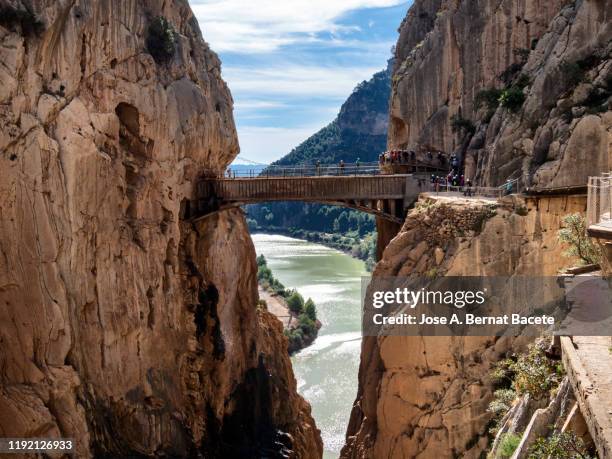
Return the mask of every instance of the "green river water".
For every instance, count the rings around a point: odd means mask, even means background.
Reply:
[[[314,418],[321,432],[324,444],[324,459],[337,458],[344,443],[344,437],[352,405],[356,395],[361,338],[360,327],[360,300],[361,276],[367,275],[364,263],[336,250],[318,244],[279,235],[256,234],[252,236],[257,253],[265,256],[274,275],[288,288],[295,288],[306,298],[311,297],[316,304],[318,317],[322,324],[318,337],[312,345],[295,355],[292,359],[294,372],[298,383],[298,390],[311,405]]]

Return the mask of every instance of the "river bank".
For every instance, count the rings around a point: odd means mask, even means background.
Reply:
[[[361,277],[367,275],[363,262],[337,250],[318,244],[285,236],[259,233],[252,236],[258,256],[264,254],[270,268],[281,282],[289,288],[295,288],[305,296],[313,299],[317,306],[317,314],[322,326],[313,344],[292,356],[293,369],[298,383],[298,390],[311,404],[312,412],[324,442],[324,459],[338,458],[344,439],[351,408],[356,396],[361,342]]]

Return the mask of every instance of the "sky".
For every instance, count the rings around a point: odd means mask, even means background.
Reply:
[[[334,119],[343,103],[356,85],[384,68],[397,38],[397,30],[412,1],[385,0],[189,0],[205,39],[222,60],[222,75],[228,84],[234,100],[234,112],[241,149],[240,157],[262,163],[268,163],[281,157]]]

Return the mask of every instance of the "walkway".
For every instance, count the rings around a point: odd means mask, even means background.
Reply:
[[[612,337],[561,337],[561,343],[564,366],[567,372],[582,414],[586,422],[597,449],[600,458],[612,458]]]

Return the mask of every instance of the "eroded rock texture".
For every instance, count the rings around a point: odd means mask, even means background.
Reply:
[[[496,186],[508,178],[522,177],[526,184],[536,186],[585,185],[587,177],[612,169],[610,97],[612,93],[612,31],[610,18],[611,0],[490,0],[468,1],[424,0],[415,2],[402,25],[396,52],[396,66],[393,79],[389,141],[391,147],[429,147],[449,152],[456,151],[464,160],[467,174],[481,183]],[[477,103],[479,91],[496,89],[500,92],[514,88],[524,94],[525,100],[509,108],[496,104],[499,92],[490,105]]]
[[[268,313],[255,310],[257,295],[254,252],[242,214],[233,210],[195,224],[182,220],[199,175],[206,170],[221,171],[238,152],[230,94],[220,75],[220,62],[204,42],[187,1],[90,0],[32,1],[2,0],[0,28],[0,421],[0,437],[59,436],[76,438],[78,456],[187,455],[256,457],[270,453],[319,458],[322,445],[307,404],[297,395],[280,325]],[[174,29],[168,55],[167,41],[150,41],[152,24],[163,15]]]
[[[489,413],[487,407],[492,398],[492,386],[488,375],[492,364],[514,349],[526,344],[526,339],[513,340],[483,337],[390,337],[364,337],[359,378],[359,387],[347,434],[347,442],[342,452],[343,458],[405,458],[478,457],[487,449]],[[562,256],[563,249],[558,242],[557,235],[564,214],[584,211],[585,200],[582,196],[524,200],[508,198],[499,208],[489,202],[463,201],[456,198],[422,198],[408,216],[402,229],[385,250],[381,261],[376,266],[372,276],[469,276],[554,275],[560,267],[570,265],[572,261]]]

